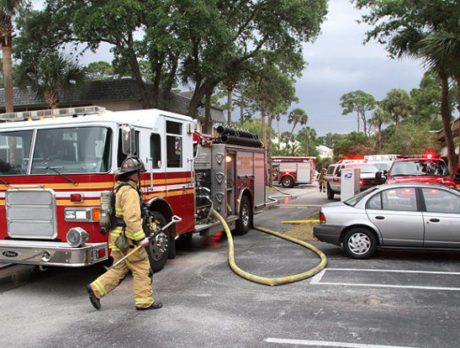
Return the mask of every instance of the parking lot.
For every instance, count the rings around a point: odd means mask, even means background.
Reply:
[[[194,236],[192,245],[179,247],[177,258],[169,262],[164,270],[154,275],[154,296],[164,303],[162,310],[140,313],[134,310],[132,295],[132,280],[129,276],[115,291],[102,300],[102,311],[96,311],[89,303],[85,290],[85,285],[103,271],[100,266],[83,269],[51,269],[46,272],[36,273],[14,285],[4,283],[0,285],[1,298],[0,310],[7,319],[2,324],[0,346],[19,347],[116,347],[137,346],[160,347],[414,347],[458,347],[458,324],[460,317],[457,307],[460,297],[460,253],[448,252],[414,252],[381,250],[371,260],[356,260],[348,258],[342,249],[336,246],[319,242],[312,243],[327,255],[328,267],[313,278],[281,286],[271,287],[250,282],[234,274],[227,265],[227,238],[222,234],[210,237]],[[279,277],[303,272],[320,262],[314,253],[299,246],[252,229],[248,234],[234,238],[236,263],[246,271],[265,277]],[[305,219],[327,201],[325,194],[319,194],[314,188],[291,189],[299,197],[283,202],[283,207],[267,210],[256,216],[255,224],[280,231],[290,226],[279,223],[286,219]]]

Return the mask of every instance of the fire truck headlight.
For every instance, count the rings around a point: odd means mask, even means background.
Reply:
[[[83,229],[79,227],[74,227],[76,228],[72,228],[68,231],[66,236],[67,242],[71,247],[79,247],[83,246],[86,241],[87,241],[89,237],[89,233]]]

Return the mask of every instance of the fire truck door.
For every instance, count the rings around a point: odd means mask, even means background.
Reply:
[[[237,191],[235,186],[236,182],[236,172],[235,167],[236,163],[235,158],[235,153],[229,152],[226,156],[226,179],[227,183],[226,187],[227,187],[226,193],[227,211],[227,216],[237,214],[235,211],[235,201],[236,191]]]

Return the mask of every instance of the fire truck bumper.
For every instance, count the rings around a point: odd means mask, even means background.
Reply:
[[[108,257],[107,243],[85,243],[82,247],[76,248],[70,247],[67,243],[61,242],[50,242],[36,241],[32,242],[28,241],[6,240],[0,240],[0,262],[11,263],[50,266],[78,267],[87,266],[106,260]]]

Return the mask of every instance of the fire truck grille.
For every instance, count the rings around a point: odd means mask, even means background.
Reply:
[[[6,205],[6,211],[8,235],[12,238],[49,239],[54,239],[57,235],[56,212],[56,202],[53,190],[43,189],[38,190],[20,189],[15,190],[8,190],[5,197]]]

